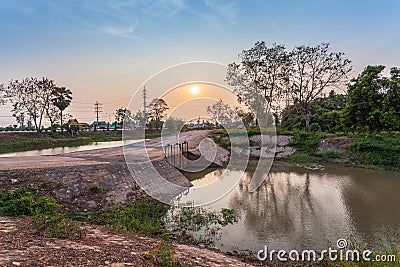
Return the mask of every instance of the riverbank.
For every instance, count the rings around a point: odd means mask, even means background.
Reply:
[[[203,239],[198,243],[199,247],[185,247],[177,241],[178,236],[186,237],[186,241],[194,241],[187,238],[187,227],[175,229],[172,233],[168,231],[162,220],[167,209],[164,204],[151,200],[136,183],[127,168],[121,147],[71,153],[60,156],[27,157],[22,160],[18,158],[10,158],[1,161],[0,182],[0,216],[7,216],[6,224],[11,223],[9,217],[22,217],[28,221],[16,221],[15,224],[21,227],[2,236],[4,240],[15,240],[6,251],[9,255],[17,255],[14,261],[22,264],[26,262],[30,264],[57,261],[57,251],[61,248],[62,262],[75,262],[77,266],[89,260],[85,265],[93,266],[129,263],[142,263],[141,266],[201,266],[219,265],[224,266],[246,266],[243,262],[220,252],[207,250]],[[228,209],[220,213],[205,213],[200,210],[188,211],[186,220],[180,221],[194,227],[206,227],[211,222],[213,232],[218,224],[229,224],[234,217]],[[176,182],[188,181],[181,175],[176,175],[159,162],[164,159],[161,149],[156,149],[157,139],[148,141],[147,151],[156,168],[173,176]],[[93,243],[92,229],[99,229],[104,226],[101,236],[108,235],[107,231],[118,231],[119,235],[130,235],[129,240],[117,238],[111,245],[98,239]],[[204,131],[184,133],[185,138],[195,147],[195,140],[204,138],[208,132]],[[142,246],[142,240],[151,240],[152,247]],[[30,256],[25,261],[20,253]],[[14,259],[11,257],[3,258],[0,253],[1,260]],[[44,258],[37,258],[32,255],[40,255]],[[44,244],[54,244],[56,248]],[[100,251],[92,251],[91,246]],[[179,234],[179,229],[185,230]],[[112,251],[117,251],[113,257]],[[13,248],[14,243],[19,245]],[[185,254],[191,251],[191,255]]]
[[[331,163],[353,167],[357,167],[370,169],[400,171],[400,133],[384,133],[372,135],[334,134],[330,134],[319,132],[287,132],[277,131],[277,143],[275,159],[306,166],[317,167],[322,164]],[[260,154],[261,144],[260,129],[252,128],[247,131],[250,142],[250,157],[254,158],[258,158]],[[210,136],[221,146],[227,149],[231,148],[228,135],[225,130],[218,129],[213,131]]]
[[[383,133],[379,135],[354,135],[338,134],[310,133],[300,132],[293,135],[293,140],[288,144],[296,149],[296,153],[284,159],[289,162],[303,164],[313,165],[318,164],[331,163],[353,167],[357,167],[369,169],[381,170],[400,171],[400,133]]]

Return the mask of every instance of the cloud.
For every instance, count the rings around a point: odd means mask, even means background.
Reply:
[[[211,0],[204,0],[205,5],[215,13],[216,13],[221,16],[231,24],[235,24],[237,20],[236,17],[236,3],[234,2],[229,1]]]
[[[143,12],[147,15],[161,16],[165,16],[170,17],[175,15],[185,9],[186,6],[184,0],[158,0],[153,3],[149,4],[148,5],[148,1],[145,1],[145,6],[144,4]]]
[[[134,23],[128,26],[110,26],[112,25],[102,27],[101,30],[103,32],[110,35],[115,36],[121,37],[133,40],[139,39],[138,37],[134,35],[135,30],[137,27],[139,23],[137,19]]]

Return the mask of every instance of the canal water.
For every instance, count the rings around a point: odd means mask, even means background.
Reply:
[[[221,238],[215,245],[219,248],[227,251],[242,250],[258,251],[267,245],[269,249],[284,249],[288,251],[292,249],[310,249],[321,250],[336,244],[337,239],[353,237],[369,248],[374,249],[380,248],[393,238],[400,241],[400,173],[333,166],[328,166],[323,170],[309,170],[295,165],[284,163],[275,163],[268,177],[257,191],[249,194],[248,187],[257,162],[251,162],[247,171],[237,187],[224,197],[208,206],[211,210],[219,210],[224,207],[234,209],[240,218],[238,223],[223,228]],[[224,170],[218,169],[192,182],[195,186],[199,186],[211,183],[220,177]]]
[[[17,152],[8,153],[0,154],[0,158],[3,157],[13,157],[36,156],[41,156],[56,155],[74,152],[91,150],[109,148],[122,146],[124,143],[124,141],[107,141],[109,142],[95,142],[87,145],[68,147],[58,147],[46,149]],[[125,142],[128,144],[137,142],[141,142],[143,140],[130,140]]]

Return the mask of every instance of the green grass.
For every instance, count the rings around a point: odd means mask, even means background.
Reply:
[[[345,155],[341,152],[336,151],[334,150],[326,150],[322,152],[317,152],[316,155],[324,160],[337,159],[341,158]]]
[[[286,157],[286,161],[292,163],[304,164],[308,164],[315,163],[315,161],[310,155],[303,153],[297,153],[290,155],[287,159]]]
[[[52,237],[63,238],[69,237],[75,235],[78,231],[75,224],[64,216],[64,214],[60,212],[61,207],[53,198],[44,196],[38,196],[35,191],[29,188],[24,188],[8,191],[0,194],[0,216],[7,216],[16,218],[21,217],[29,216],[33,217],[36,230],[44,235]]]
[[[141,199],[125,206],[122,206],[110,211],[96,214],[88,215],[90,217],[84,217],[84,220],[97,224],[103,225],[132,233],[138,233],[153,236],[160,235],[166,231],[164,221],[163,223],[163,218],[168,209],[168,206],[155,200],[149,199]]]
[[[400,171],[400,133],[394,133],[390,134],[386,133],[385,134],[370,136],[360,136],[356,137],[354,141],[349,145],[349,149],[360,162],[363,166],[369,168],[382,169],[382,168],[391,170]]]
[[[298,132],[294,134],[294,136],[293,141],[289,142],[289,146],[293,146],[299,151],[312,155],[316,153],[317,152],[315,152],[319,145],[321,140],[327,138],[327,134],[323,133],[300,132]]]

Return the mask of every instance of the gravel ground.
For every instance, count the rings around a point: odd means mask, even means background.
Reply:
[[[130,234],[123,233],[102,227],[83,224],[80,226],[84,235],[74,239],[63,239],[47,238],[36,233],[31,226],[32,222],[28,219],[23,219],[13,220],[9,218],[0,217],[0,266],[115,266],[162,266],[155,259],[155,252],[158,248],[160,243],[158,239]],[[238,259],[211,250],[173,243],[171,246],[175,252],[172,257],[174,261],[185,266],[253,266]]]

